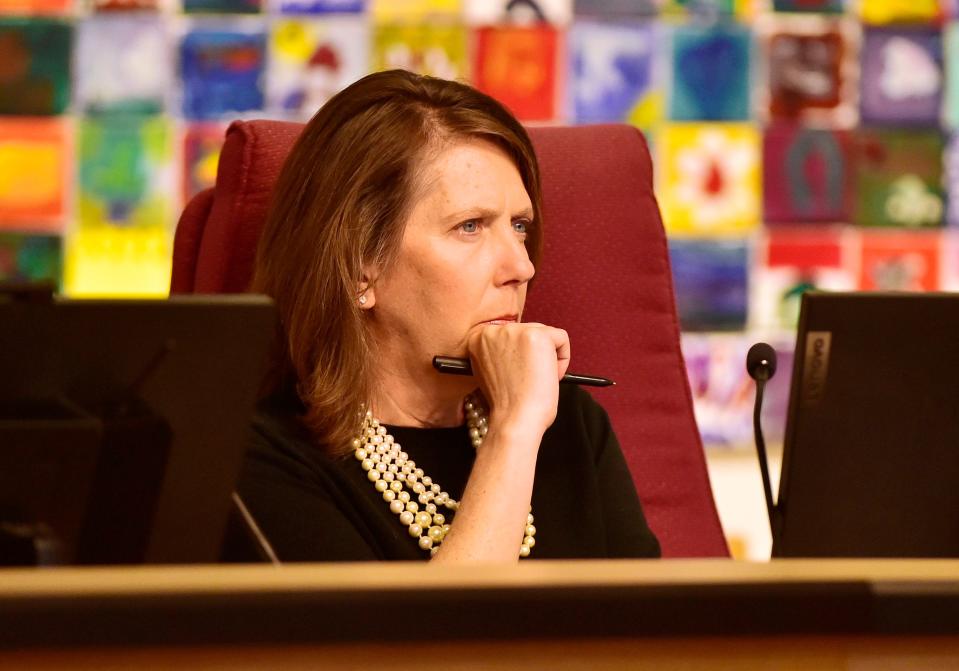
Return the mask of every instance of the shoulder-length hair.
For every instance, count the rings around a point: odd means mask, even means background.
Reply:
[[[294,387],[305,408],[303,420],[319,445],[332,456],[350,452],[352,439],[359,433],[361,410],[370,401],[373,369],[372,341],[364,315],[357,302],[364,266],[386,268],[396,254],[418,185],[420,168],[430,153],[460,139],[484,139],[502,148],[515,164],[533,205],[533,219],[527,230],[526,247],[534,266],[539,260],[542,237],[542,202],[538,164],[529,137],[520,123],[497,101],[465,84],[394,70],[367,75],[330,99],[307,124],[281,170],[256,254],[252,290],[272,296],[278,309],[281,332],[268,388]]]

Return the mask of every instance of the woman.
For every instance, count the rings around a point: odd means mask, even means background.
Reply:
[[[275,298],[283,329],[272,398],[263,406],[240,485],[241,496],[281,560],[431,559],[438,562],[513,561],[518,557],[658,556],[658,544],[645,522],[632,482],[604,411],[579,388],[559,384],[571,358],[567,333],[551,326],[520,322],[542,239],[541,197],[537,162],[525,130],[498,102],[465,85],[392,70],[364,77],[330,100],[309,122],[284,165],[258,249],[253,289]],[[470,357],[474,376],[442,376],[430,366],[434,355]]]

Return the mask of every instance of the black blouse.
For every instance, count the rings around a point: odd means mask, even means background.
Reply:
[[[276,398],[261,406],[254,422],[253,442],[248,451],[238,487],[239,494],[281,561],[349,561],[429,558],[373,486],[353,455],[332,459],[316,447],[297,417],[301,407]],[[531,503],[537,530],[530,558],[581,558],[658,557],[661,549],[647,524],[630,475],[605,411],[584,391],[572,385],[562,385],[557,420],[544,434],[538,455]],[[387,426],[389,432],[423,471],[455,499],[460,499],[476,456],[465,427],[431,429]],[[449,524],[455,524],[455,514],[441,508]]]

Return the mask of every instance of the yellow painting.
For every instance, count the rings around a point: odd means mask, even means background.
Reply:
[[[672,236],[733,236],[750,232],[757,228],[761,220],[760,133],[752,124],[716,124],[690,123],[665,125],[657,135],[658,177],[657,192],[667,233]]]
[[[370,0],[370,10],[374,20],[379,23],[390,22],[416,22],[428,19],[432,20],[445,18],[456,19],[460,17],[462,9],[462,0]]]
[[[66,241],[64,264],[64,290],[68,295],[87,298],[104,297],[131,298],[135,297],[160,298],[168,295],[171,274],[172,236],[167,230],[155,228],[140,228],[122,229],[104,227],[96,229],[77,229]]]
[[[863,22],[871,24],[883,24],[907,22],[931,22],[936,20],[940,14],[939,0],[860,0],[860,14]]]
[[[381,70],[398,68],[446,79],[463,79],[468,76],[467,59],[467,40],[466,29],[460,25],[435,23],[411,25],[382,25],[375,28],[373,61],[375,70]]]
[[[57,119],[20,119],[7,117],[0,120],[0,228],[46,232],[56,232],[62,229],[68,165],[65,125]]]

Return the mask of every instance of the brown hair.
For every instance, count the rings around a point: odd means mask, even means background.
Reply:
[[[527,229],[526,248],[534,265],[538,262],[541,244],[541,194],[538,166],[530,139],[521,124],[496,100],[464,84],[395,70],[370,74],[349,86],[324,105],[305,127],[282,168],[257,251],[252,289],[274,298],[280,316],[281,334],[270,387],[294,386],[306,409],[303,419],[319,444],[330,454],[345,454],[360,427],[359,413],[370,398],[372,375],[371,339],[357,300],[364,265],[387,267],[399,246],[418,183],[418,169],[429,154],[455,139],[480,138],[497,144],[513,159],[533,204],[533,220]]]

